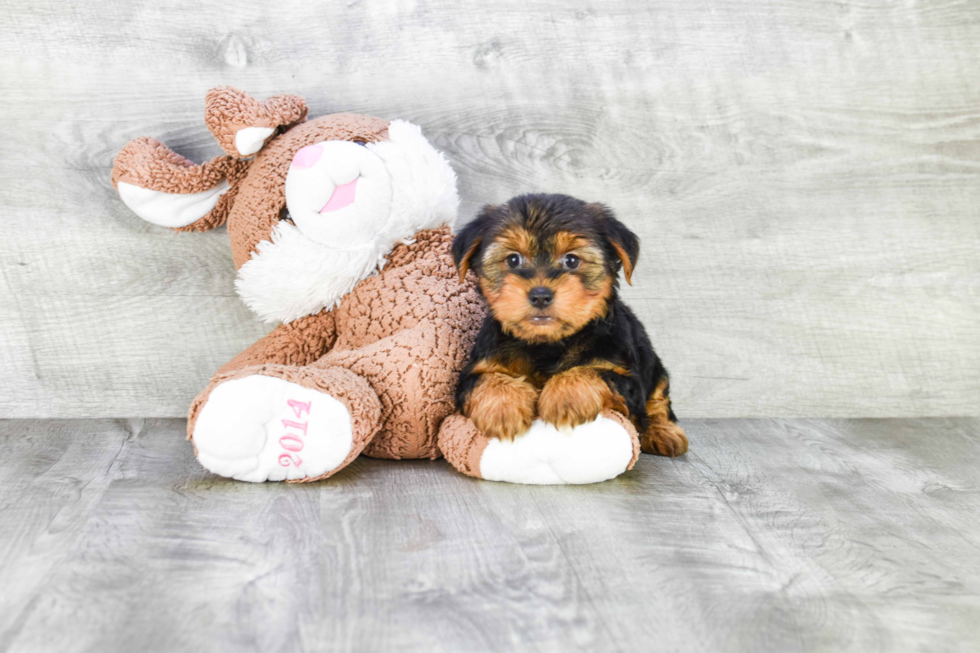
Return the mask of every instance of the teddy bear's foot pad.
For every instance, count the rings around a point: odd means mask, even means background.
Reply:
[[[605,481],[622,474],[629,466],[633,458],[633,438],[619,422],[604,416],[599,416],[594,421],[571,428],[560,429],[539,419],[534,421],[527,432],[512,441],[493,439],[488,442],[480,461],[480,476],[487,480],[540,485],[571,484],[584,484]]]
[[[278,378],[260,375],[251,375],[222,383],[212,391],[194,426],[193,439],[200,463],[215,474],[251,482],[294,480],[317,477],[336,469],[347,458],[353,443],[351,417],[345,405],[328,394]]]

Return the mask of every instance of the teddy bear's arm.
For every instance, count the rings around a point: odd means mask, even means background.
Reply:
[[[219,374],[255,365],[270,364],[305,366],[319,359],[331,348],[336,339],[335,317],[333,312],[324,310],[317,314],[281,324],[230,361],[219,370]]]
[[[212,89],[207,94],[205,104],[205,121],[218,143],[229,155],[247,157],[256,154],[279,131],[284,131],[294,125],[305,121],[309,109],[302,97],[290,94],[277,95],[261,102],[242,90],[229,86],[220,86]]]

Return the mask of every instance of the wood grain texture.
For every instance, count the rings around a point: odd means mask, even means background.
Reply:
[[[598,651],[975,651],[980,644],[980,532],[977,517],[980,459],[980,420],[973,418],[911,420],[687,420],[692,452],[675,460],[643,455],[634,470],[613,481],[586,487],[529,487],[479,481],[458,475],[443,461],[398,462],[361,459],[333,479],[309,485],[247,484],[214,477],[196,465],[181,420],[0,422],[0,651],[79,651]]]
[[[0,416],[180,416],[213,371],[265,331],[236,301],[226,233],[174,235],[139,221],[116,197],[107,179],[113,156],[130,137],[152,134],[197,161],[219,153],[202,120],[206,89],[230,83],[261,97],[285,91],[306,96],[313,114],[348,110],[415,121],[449,157],[459,176],[464,221],[482,205],[528,191],[564,192],[610,204],[643,239],[641,262],[625,296],[645,322],[674,379],[672,389],[678,414],[692,416],[879,416],[980,415],[980,77],[980,4],[948,0],[839,2],[672,0],[429,2],[280,3],[230,8],[227,2],[82,2],[10,0],[0,14],[0,212],[0,367]]]

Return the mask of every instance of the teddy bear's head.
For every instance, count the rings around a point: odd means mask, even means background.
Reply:
[[[203,231],[227,222],[237,274],[236,289],[247,305],[263,320],[288,322],[333,306],[360,281],[374,273],[397,242],[411,239],[418,231],[453,224],[458,204],[455,175],[445,158],[428,143],[417,126],[400,120],[388,121],[355,114],[333,114],[306,121],[307,105],[295,95],[276,96],[262,103],[235,88],[220,87],[209,92],[206,102],[206,124],[228,155],[196,166],[151,138],[133,140],[117,155],[112,179],[125,203],[144,220],[181,231]]]

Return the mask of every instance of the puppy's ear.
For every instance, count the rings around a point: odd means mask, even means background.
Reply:
[[[622,267],[627,283],[631,285],[631,277],[639,256],[639,239],[635,234],[615,217],[611,209],[605,205],[596,203],[588,206],[596,213],[602,227],[602,231],[609,244],[622,263]]]
[[[483,244],[484,236],[491,219],[490,214],[493,207],[486,205],[481,211],[476,218],[467,224],[456,236],[452,245],[452,252],[455,264],[458,270],[460,283],[462,283],[474,257],[478,257],[479,252]]]

